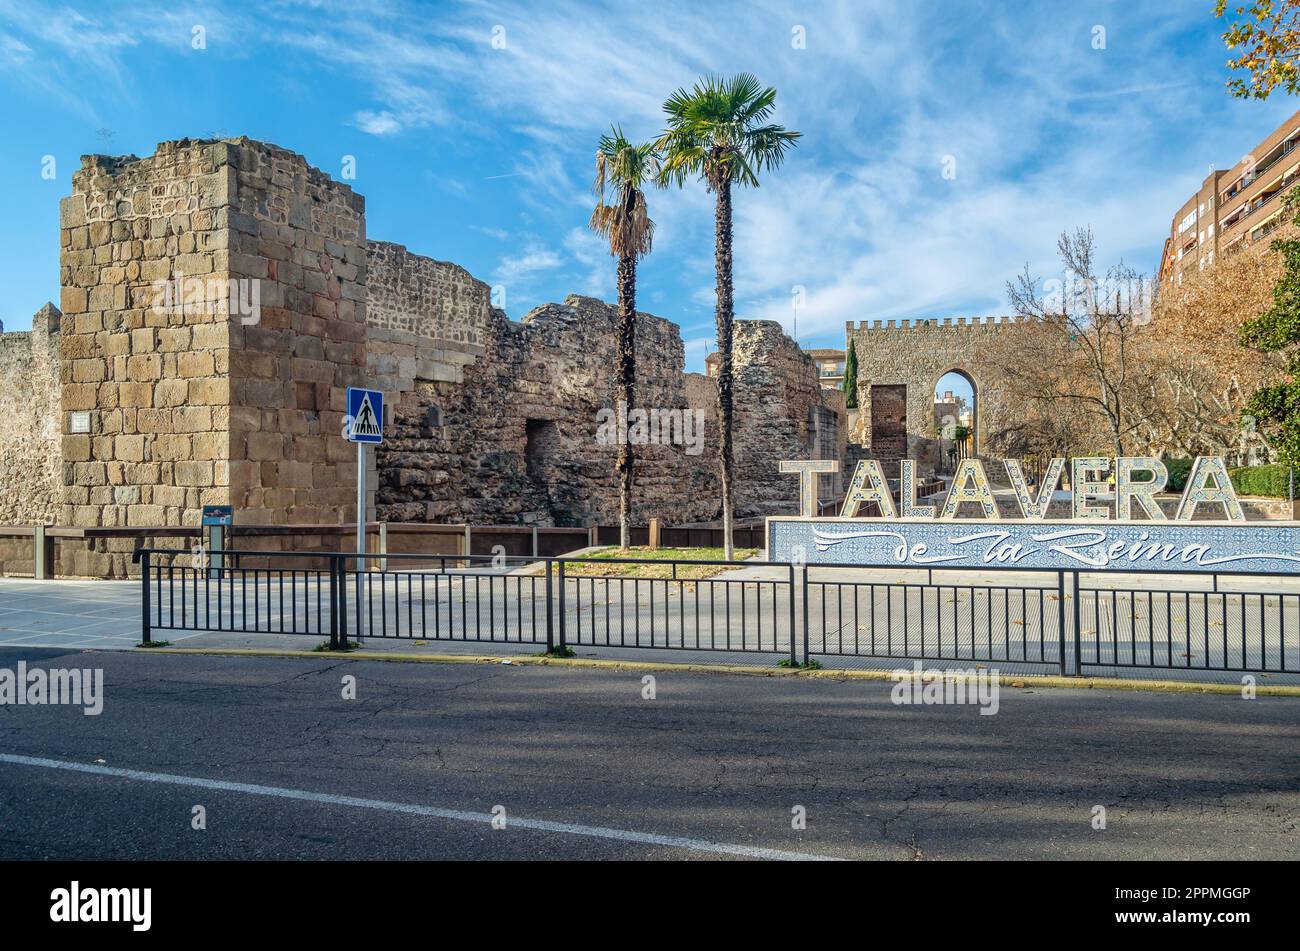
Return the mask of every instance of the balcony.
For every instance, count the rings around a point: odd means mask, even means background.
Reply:
[[[1268,222],[1255,233],[1251,235],[1252,242],[1259,242],[1266,238],[1282,224],[1282,218],[1278,217]]]
[[[1288,140],[1283,143],[1281,151],[1262,165],[1257,165],[1249,177],[1244,176],[1227,191],[1222,196],[1222,200],[1227,201],[1258,180],[1265,173],[1288,155],[1296,149],[1297,140]]]
[[[1269,205],[1276,199],[1292,188],[1300,178],[1300,172],[1284,181],[1278,189],[1252,203],[1250,208],[1232,224],[1238,224],[1246,221],[1253,217],[1259,210]]]

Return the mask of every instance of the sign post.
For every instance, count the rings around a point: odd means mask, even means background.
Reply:
[[[362,635],[362,623],[366,614],[361,607],[361,580],[366,570],[365,560],[366,548],[366,475],[367,463],[366,444],[380,444],[383,440],[383,391],[362,388],[348,387],[347,392],[347,412],[345,418],[345,438],[357,444],[357,572],[358,586],[356,594],[358,607],[357,636],[359,640]]]
[[[228,505],[204,505],[201,511],[201,526],[208,528],[208,547],[210,552],[221,552],[225,547],[225,528],[233,523],[232,507]],[[223,568],[224,555],[214,554],[210,556],[210,577]]]

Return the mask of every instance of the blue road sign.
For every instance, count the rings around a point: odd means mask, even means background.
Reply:
[[[201,522],[202,526],[231,526],[233,521],[232,512],[232,507],[228,505],[206,505],[202,507]]]
[[[351,421],[348,431],[348,440],[353,442],[377,444],[383,442],[383,391],[349,387],[347,391],[347,413]]]

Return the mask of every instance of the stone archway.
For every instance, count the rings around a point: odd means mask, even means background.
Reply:
[[[980,411],[981,389],[970,369],[964,365],[954,365],[938,374],[931,389],[934,403],[933,414],[935,429],[937,469],[950,471],[958,459],[977,456],[983,449],[981,442]]]
[[[873,387],[906,387],[906,458],[917,459],[922,475],[934,472],[940,462],[940,448],[936,433],[934,405],[936,386],[946,373],[957,372],[969,380],[976,405],[972,416],[970,452],[977,454],[989,453],[992,441],[1016,421],[1017,401],[995,385],[991,387],[981,368],[981,346],[997,337],[1016,333],[1027,323],[1016,319],[922,318],[913,320],[866,321],[846,326],[846,338],[854,343],[858,362],[859,425],[854,430],[854,443],[873,455],[879,455],[872,432],[871,395]],[[897,442],[895,433],[889,432],[886,444]]]

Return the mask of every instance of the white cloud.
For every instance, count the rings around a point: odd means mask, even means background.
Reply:
[[[539,243],[536,239],[531,239],[522,254],[503,257],[493,274],[493,283],[506,285],[511,291],[515,292],[513,285],[524,283],[539,273],[560,267],[564,264],[564,258],[560,253]]]
[[[616,297],[616,260],[610,255],[608,243],[598,235],[587,228],[572,228],[565,237],[564,245],[567,252],[581,268],[576,276],[577,282],[576,291],[584,295],[605,298]],[[638,309],[646,309],[640,303]]]
[[[405,0],[359,5],[343,0],[314,0],[201,19],[208,24],[210,53],[237,47],[263,59],[285,48],[356,87],[358,101],[341,108],[360,130],[378,136],[425,134],[461,147],[470,188],[447,185],[461,199],[508,202],[524,226],[516,233],[470,224],[509,244],[494,279],[511,283],[512,300],[573,290],[613,294],[612,264],[585,231],[595,140],[613,122],[637,139],[658,133],[664,95],[706,74],[751,70],[778,88],[778,120],[806,134],[784,169],[735,194],[735,279],[739,315],[791,322],[790,286],[807,287],[807,307],[799,313],[800,337],[833,341],[847,319],[1004,313],[1004,282],[1026,264],[1040,274],[1054,267],[1055,236],[1063,229],[1092,224],[1107,260],[1122,256],[1149,271],[1173,210],[1199,185],[1209,162],[1227,165],[1291,111],[1290,103],[1237,104],[1224,95],[1219,26],[1199,3],[1153,13],[1134,3],[1104,7],[1109,49],[1094,52],[1088,42],[1100,12],[1046,1],[1015,6],[902,4],[880,0],[797,5],[762,0],[739,17],[687,0],[661,0],[651,17],[599,2],[504,0],[438,10]],[[82,62],[118,83],[138,45],[188,42],[185,16],[166,4],[135,4],[98,19],[89,14],[61,18],[49,4],[0,0],[0,18],[16,28],[14,41],[46,60],[55,52],[72,68]],[[694,184],[648,196],[657,229],[654,253],[640,267],[639,297],[671,301],[663,314],[687,327],[707,327],[713,310],[713,199]],[[790,26],[806,27],[807,49],[790,48]],[[506,27],[507,49],[492,49],[493,24]],[[941,161],[955,158],[956,179],[941,177]]]
[[[354,123],[361,131],[378,136],[390,135],[397,132],[401,129],[401,123],[391,112],[385,111],[380,112],[360,111],[354,115]]]
[[[6,35],[0,35],[0,54],[13,65],[22,65],[30,60],[32,53],[32,48],[14,37]]]

